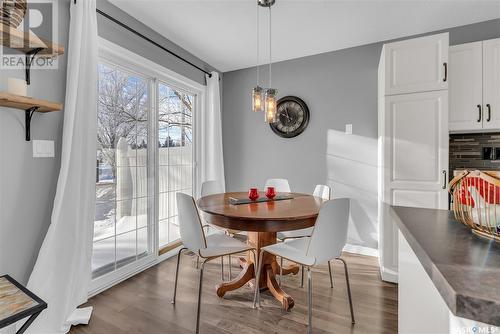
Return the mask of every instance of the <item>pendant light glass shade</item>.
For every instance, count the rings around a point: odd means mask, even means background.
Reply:
[[[276,122],[276,98],[277,90],[275,89],[268,89],[266,90],[265,99],[265,119],[266,123],[272,123]]]
[[[252,91],[252,108],[254,112],[259,112],[264,110],[264,93],[262,88],[258,86],[256,86]]]

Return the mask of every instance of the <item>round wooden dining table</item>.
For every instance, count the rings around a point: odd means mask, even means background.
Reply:
[[[208,223],[222,228],[248,232],[247,243],[256,249],[259,255],[261,248],[276,243],[276,232],[301,229],[314,226],[320,207],[324,200],[321,198],[299,193],[279,193],[277,197],[289,195],[290,199],[234,205],[229,203],[231,198],[243,199],[247,197],[247,193],[241,192],[226,193],[210,195],[201,198],[197,201],[197,205],[204,220]],[[280,268],[274,255],[267,253],[263,256],[261,274],[259,282],[261,291],[268,289],[272,294],[282,305],[285,310],[291,309],[294,304],[293,298],[283,291],[276,280],[276,275],[280,273]],[[248,283],[253,285],[255,281],[255,266],[252,253],[248,252],[246,258],[240,258],[240,264],[243,269],[237,277],[229,281],[223,282],[216,287],[217,295],[222,298],[226,292],[238,289]],[[297,274],[300,268],[295,264],[286,268],[282,268],[283,275]]]

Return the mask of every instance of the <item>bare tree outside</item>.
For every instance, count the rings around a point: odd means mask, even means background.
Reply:
[[[130,147],[134,149],[146,145],[147,124],[148,100],[147,84],[146,80],[130,75],[123,71],[114,69],[100,63],[99,70],[99,94],[97,124],[98,160],[111,168],[113,180],[116,175],[116,156],[115,151],[120,138],[125,138]]]

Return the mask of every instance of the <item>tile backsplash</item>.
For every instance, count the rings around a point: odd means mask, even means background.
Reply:
[[[483,133],[461,134],[450,134],[449,147],[449,170],[450,179],[453,175],[453,171],[457,169],[470,169],[493,170],[500,170],[500,132],[493,133]]]

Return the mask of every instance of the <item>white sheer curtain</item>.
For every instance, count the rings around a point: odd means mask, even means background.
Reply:
[[[200,166],[201,172],[201,182],[212,180],[220,181],[224,191],[225,189],[224,166],[223,155],[222,132],[221,105],[220,99],[219,74],[213,71],[211,77],[206,76],[207,85],[206,104],[205,109],[201,116],[201,139],[200,143],[201,149],[201,162]]]
[[[27,287],[47,302],[48,307],[35,321],[26,332],[41,334],[67,333],[72,325],[80,323],[88,323],[92,308],[76,309],[79,305],[86,302],[91,273],[90,266],[92,248],[93,220],[95,193],[96,123],[97,61],[97,43],[96,0],[78,0],[75,5],[71,0],[71,15],[69,37],[67,76],[62,146],[61,166],[50,226],[45,238]]]

